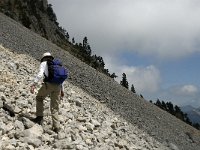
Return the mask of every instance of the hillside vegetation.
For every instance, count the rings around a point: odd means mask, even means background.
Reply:
[[[93,55],[92,54],[92,50],[89,44],[89,40],[85,37],[84,36],[83,41],[79,42],[76,42],[74,37],[70,37],[69,33],[65,29],[61,27],[57,21],[57,18],[55,13],[54,12],[51,4],[50,3],[49,5],[47,0],[1,0],[0,3],[0,11],[23,25],[24,26],[29,29],[40,35],[50,41],[61,47],[72,54],[73,55],[94,68],[110,77],[115,78],[116,76],[114,73],[110,74],[108,69],[105,68],[105,64],[103,59],[101,56]]]

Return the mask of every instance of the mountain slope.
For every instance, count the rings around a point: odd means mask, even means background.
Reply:
[[[22,54],[18,54],[7,49],[6,49],[0,45],[0,54],[1,60],[0,73],[1,77],[0,96],[7,106],[11,107],[15,113],[15,117],[11,117],[8,112],[4,110],[2,100],[0,104],[0,150],[5,150],[39,149],[43,150],[62,149],[75,149],[79,150],[98,149],[104,150],[111,149],[150,149],[159,150],[160,148],[167,150],[168,148],[164,146],[136,127],[128,123],[120,117],[115,115],[112,111],[108,109],[98,101],[90,96],[78,87],[74,86],[68,82],[65,82],[65,96],[60,105],[60,112],[59,117],[61,121],[61,131],[58,135],[51,131],[51,125],[52,125],[49,106],[50,99],[46,98],[45,102],[44,120],[43,127],[39,126],[28,119],[35,116],[35,96],[29,92],[29,85],[38,68],[39,62],[27,55]]]
[[[63,61],[64,65],[68,67],[70,71],[70,77],[68,81],[75,86],[77,86],[82,89],[90,95],[98,100],[111,110],[117,115],[121,117],[134,126],[139,128],[160,142],[169,145],[175,145],[181,150],[186,150],[190,149],[192,150],[196,150],[200,149],[200,133],[199,131],[177,119],[173,116],[163,111],[152,104],[148,102],[124,88],[112,79],[98,72],[84,63],[74,57],[65,51],[36,34],[23,27],[23,26],[0,13],[0,42],[3,46],[12,50],[20,54],[26,54],[40,61],[41,56],[44,52],[48,51],[52,52],[55,57],[60,57]]]

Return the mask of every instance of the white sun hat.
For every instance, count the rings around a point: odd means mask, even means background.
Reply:
[[[43,58],[48,57],[54,58],[51,54],[50,52],[45,52],[43,55],[41,60],[43,60]]]

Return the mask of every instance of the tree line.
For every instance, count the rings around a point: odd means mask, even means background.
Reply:
[[[171,103],[173,102],[168,102],[160,101],[158,98],[157,100],[154,104],[152,100],[150,100],[150,102],[162,109],[173,115],[184,122],[194,127],[199,130],[200,130],[200,124],[196,123],[192,123],[189,118],[188,119],[187,113],[182,112],[181,108],[178,106]],[[129,89],[129,84],[125,73],[123,73],[122,76],[122,80],[120,82],[121,85],[126,88]],[[136,93],[134,85],[132,83],[130,91],[131,90],[134,93]],[[143,97],[140,93],[141,98],[143,98]]]
[[[200,124],[196,123],[192,123],[189,118],[188,119],[187,113],[182,112],[181,108],[178,106],[171,103],[173,102],[168,102],[160,101],[158,98],[157,100],[154,104],[151,99],[150,102],[157,106],[163,110],[164,110],[171,114],[177,118],[190,125],[194,127],[199,130],[200,130]]]

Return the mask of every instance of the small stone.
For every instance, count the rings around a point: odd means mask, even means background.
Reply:
[[[1,95],[1,99],[2,101],[6,101],[6,96],[5,95]]]
[[[95,127],[99,127],[101,125],[97,120],[91,119],[91,122]]]
[[[14,112],[16,113],[20,113],[22,110],[17,106],[15,106]]]
[[[0,100],[0,108],[4,107],[3,106],[3,102],[4,101]]]
[[[15,146],[14,146],[10,144],[4,148],[6,149],[4,150],[15,150]]]
[[[34,146],[35,147],[39,147],[42,143],[42,141],[41,140],[37,138],[33,138],[32,136],[32,138],[28,137],[25,137],[24,140],[24,142],[28,142],[27,143]]]
[[[38,137],[36,138],[41,137],[42,137],[43,131],[43,130],[42,126],[41,126],[37,124],[34,125],[34,126],[28,129],[24,130],[24,136],[27,137],[31,138],[34,137]]]
[[[87,121],[86,126],[88,130],[92,130],[93,132],[95,125],[92,124],[88,122]]]
[[[21,130],[21,131],[24,130],[24,126],[22,122],[17,120],[16,120],[14,124],[15,128]]]
[[[85,140],[86,144],[91,145],[94,143],[90,140],[92,139],[87,139]]]
[[[65,139],[61,140],[58,140],[55,144],[54,142],[53,148],[62,149],[73,149],[76,147],[74,145],[65,141]]]
[[[78,150],[82,150],[83,149],[83,145],[76,145],[76,149]]]
[[[87,118],[83,117],[78,117],[77,120],[81,122],[86,122],[87,120]]]
[[[85,131],[87,130],[87,128],[81,125],[78,126],[79,131],[82,131],[80,132]]]
[[[34,126],[34,123],[27,118],[25,117],[23,117],[19,119],[23,122],[23,123],[26,129],[28,129]]]
[[[12,122],[10,122],[10,123],[6,125],[6,132],[8,132],[12,130],[13,128],[14,130],[14,126]]]
[[[76,106],[81,107],[83,102],[82,102],[80,98],[77,98],[75,101]]]
[[[59,132],[58,135],[58,139],[60,140],[65,138],[66,137],[65,134],[66,136],[65,132]]]

